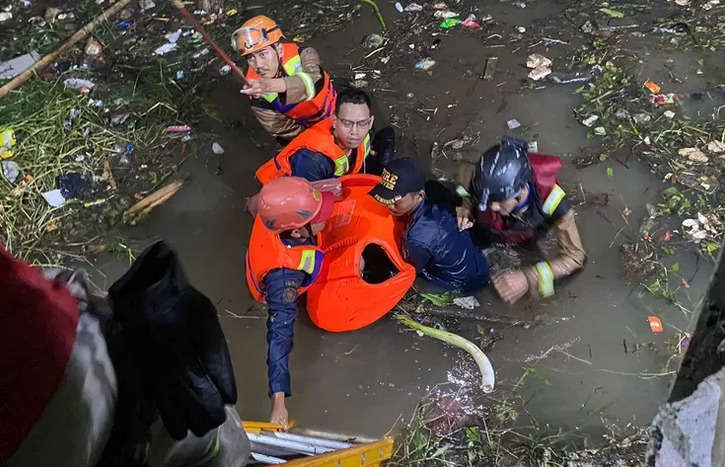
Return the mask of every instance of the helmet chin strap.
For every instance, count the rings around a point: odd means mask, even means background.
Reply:
[[[515,213],[520,211],[525,208],[529,204],[531,197],[531,188],[526,185],[527,189],[527,194],[525,199],[518,204],[512,209],[511,213]]]

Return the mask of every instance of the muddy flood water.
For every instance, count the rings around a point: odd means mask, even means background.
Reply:
[[[596,143],[586,139],[587,129],[575,120],[572,110],[582,101],[575,84],[524,90],[526,55],[539,51],[556,60],[576,50],[578,43],[531,46],[478,38],[459,31],[433,38],[424,33],[426,42],[440,38],[431,75],[414,69],[413,63],[383,72],[387,85],[379,86],[369,77],[378,123],[394,122],[398,132],[398,156],[415,156],[437,177],[455,175],[456,159],[476,160],[482,151],[506,133],[537,141],[540,153],[561,155],[566,163],[561,182],[574,201],[580,233],[589,256],[585,270],[560,288],[555,298],[535,304],[526,300],[507,307],[490,288],[476,296],[481,304],[474,312],[541,321],[531,328],[498,326],[462,320],[451,328],[474,340],[478,323],[487,330],[493,326],[502,337],[487,354],[496,370],[497,386],[492,398],[520,397],[525,411],[517,422],[598,437],[608,424],[645,426],[650,422],[658,406],[666,400],[680,358],[677,345],[682,333],[690,329],[713,266],[692,247],[684,246],[669,261],[680,264],[677,279],[671,281],[679,306],[624,280],[618,248],[637,237],[640,224],[649,217],[644,204],[659,202],[665,184],[634,156],[622,163],[611,159],[576,169],[573,161]],[[249,297],[244,277],[244,259],[252,222],[244,212],[244,199],[260,189],[253,171],[275,153],[277,145],[259,129],[235,80],[216,76],[205,89],[206,101],[218,109],[223,124],[208,117],[203,124],[226,152],[215,156],[208,145],[183,167],[191,175],[185,187],[141,226],[125,232],[133,246],[143,246],[163,237],[177,249],[192,283],[216,304],[232,353],[239,391],[238,410],[246,420],[266,420],[269,415],[266,369],[266,312]],[[409,419],[417,403],[439,384],[442,391],[456,392],[461,385],[473,389],[479,379],[473,361],[460,351],[404,330],[389,316],[360,331],[333,335],[316,328],[302,311],[296,324],[295,347],[291,357],[292,393],[288,405],[291,417],[302,428],[369,438],[379,437]],[[374,15],[367,10],[343,30],[310,39],[331,74],[342,82],[353,79],[355,65],[370,51],[359,46],[363,37],[380,29]],[[554,25],[569,1],[536,1],[524,9],[497,2],[477,2],[479,14],[490,14],[505,28]],[[667,80],[666,60],[675,58],[674,68],[685,71],[701,57],[653,53],[644,59],[638,79]],[[460,151],[448,150],[436,162],[430,158],[432,142],[444,143],[464,135],[475,137],[475,144]],[[683,71],[673,92],[694,92],[710,78]],[[111,259],[97,264],[107,286],[125,270],[127,263]],[[494,80],[480,79],[487,57],[500,57]],[[519,260],[507,252],[492,252],[493,267],[502,268]],[[379,1],[392,31],[400,14],[393,8],[394,2]],[[665,332],[653,335],[646,319],[652,314],[661,317]],[[506,129],[509,119],[517,119],[525,131]],[[276,10],[264,8],[258,11],[273,15]],[[476,404],[488,401],[480,392]],[[684,278],[690,288],[676,285]]]

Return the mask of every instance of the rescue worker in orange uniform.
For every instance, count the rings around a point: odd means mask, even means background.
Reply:
[[[262,184],[283,176],[296,176],[315,181],[351,174],[364,173],[380,173],[385,162],[392,157],[394,149],[394,133],[391,127],[387,127],[376,134],[375,141],[371,142],[370,132],[374,122],[374,117],[371,112],[371,102],[369,96],[361,90],[344,90],[338,95],[334,114],[330,119],[324,120],[299,135],[280,152],[257,170],[256,175]]]
[[[333,211],[335,196],[332,192],[320,192],[304,179],[296,177],[285,177],[271,181],[264,186],[257,197],[258,213],[255,218],[246,258],[246,276],[249,289],[255,300],[267,303],[269,314],[267,325],[269,394],[271,398],[271,411],[270,422],[288,426],[288,412],[285,405],[285,398],[291,396],[289,365],[289,356],[293,346],[294,323],[296,319],[298,298],[318,277],[324,256],[318,247],[319,235]]]
[[[474,220],[492,244],[532,244],[549,227],[555,227],[559,249],[557,257],[519,270],[509,271],[491,279],[496,289],[505,301],[513,304],[528,293],[537,298],[552,296],[555,292],[555,285],[585,267],[586,254],[579,235],[572,206],[558,182],[557,175],[562,166],[561,158],[529,153],[526,141],[504,137],[500,144],[486,150],[477,165],[465,164],[460,167],[458,193],[463,199],[462,206],[457,208],[459,228],[463,230],[472,227]]]
[[[284,40],[284,36],[279,26],[267,16],[257,16],[248,20],[232,34],[232,46],[245,57],[249,66],[246,76],[248,83],[241,92],[249,96],[254,115],[266,131],[284,145],[308,128],[321,121],[330,117],[334,109],[336,93],[329,76],[321,67],[320,58],[315,49]]]

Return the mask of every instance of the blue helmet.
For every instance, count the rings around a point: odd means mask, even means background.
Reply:
[[[487,210],[489,203],[501,201],[517,197],[524,186],[532,180],[533,174],[528,155],[528,146],[526,142],[517,138],[504,137],[499,145],[494,146],[485,151],[481,158],[472,182],[473,194],[479,198],[479,209],[483,211]]]

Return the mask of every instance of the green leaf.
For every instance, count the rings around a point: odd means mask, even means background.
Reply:
[[[657,280],[649,286],[650,291],[653,293],[659,292],[661,288],[659,281],[660,280]]]
[[[614,173],[613,168],[609,167],[608,169],[607,167],[607,176],[609,177],[613,177]]]
[[[599,156],[599,160],[603,162],[607,160],[607,156],[603,154]]]
[[[679,271],[679,263],[676,263],[672,265],[671,268],[670,268],[673,273],[678,273]]]
[[[679,193],[678,189],[674,186],[672,186],[663,191],[663,195],[667,196],[668,197],[678,195]]]
[[[528,374],[534,375],[536,375],[538,374],[538,370],[536,368],[530,367],[525,369]]]
[[[613,18],[623,18],[625,17],[624,13],[620,12],[619,11],[607,8],[600,8],[599,11],[608,15]]]

